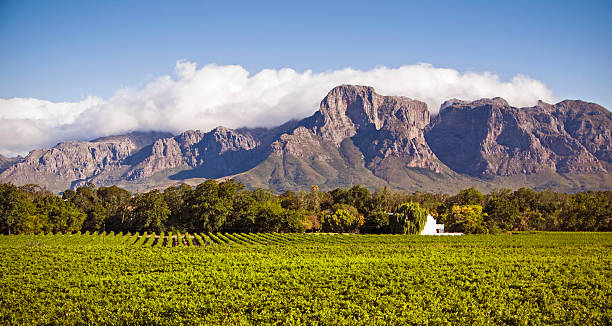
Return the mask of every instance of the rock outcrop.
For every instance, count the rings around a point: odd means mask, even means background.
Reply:
[[[9,167],[0,175],[0,179],[12,182],[16,184],[37,183],[54,189],[52,182],[56,182],[72,184],[82,184],[111,169],[118,169],[123,163],[127,159],[147,144],[159,138],[168,136],[168,133],[154,132],[145,133],[141,132],[136,132],[125,135],[101,138],[91,141],[76,141],[59,143],[54,148],[33,150],[23,159]]]
[[[404,161],[406,167],[412,167],[429,169],[437,172],[441,171],[441,166],[425,140],[424,130],[431,120],[427,106],[424,102],[397,96],[383,96],[376,93],[372,87],[345,85],[341,85],[331,90],[321,103],[319,111],[306,121],[305,125],[315,134],[326,140],[338,145],[346,138],[351,138],[356,146],[362,151],[364,158],[369,169],[375,170],[383,160],[389,157],[399,158]]]
[[[577,134],[571,127],[572,134],[566,129],[573,124],[567,116],[572,117],[579,109],[577,105],[571,110],[563,102],[554,106],[543,104],[529,108],[514,108],[501,98],[494,98],[468,102],[457,100],[449,100],[442,105],[439,115],[433,120],[426,133],[427,142],[440,160],[454,171],[475,176],[505,176],[536,173],[550,170],[562,173],[580,173],[607,172],[597,157],[582,143],[589,143],[572,137]],[[605,156],[605,145],[598,146],[594,146]],[[608,111],[607,120],[612,121]],[[582,138],[595,137],[591,134]]]
[[[100,138],[89,142],[66,142],[49,149],[34,150],[25,158],[8,159],[0,156],[0,182],[11,182],[16,184],[37,183],[57,191],[80,186],[92,182],[99,186],[115,184],[139,190],[181,182],[190,179],[236,177],[250,186],[271,188],[277,191],[294,190],[317,184],[325,188],[344,187],[359,183],[374,188],[385,186],[424,191],[449,191],[474,185],[499,187],[495,180],[514,180],[514,185],[534,186],[529,180],[538,180],[543,188],[562,184],[563,190],[584,189],[612,189],[612,113],[597,104],[567,100],[553,105],[541,102],[532,107],[514,108],[501,98],[483,99],[470,102],[453,99],[443,104],[438,115],[431,118],[425,102],[399,96],[381,96],[372,87],[343,85],[331,90],[321,102],[319,110],[305,120],[288,122],[276,128],[234,129],[218,127],[208,132],[190,130],[175,136],[167,133],[135,133]],[[589,176],[571,179],[574,174]],[[527,175],[540,177],[520,178]]]
[[[2,155],[0,155],[0,173],[2,172],[12,165],[22,160],[24,158],[19,157],[9,158]]]
[[[152,145],[146,156],[127,173],[127,180],[135,180],[149,177],[158,172],[178,167],[197,168],[208,171],[204,174],[209,177],[219,177],[233,174],[244,165],[249,163],[252,159],[248,154],[262,143],[247,133],[242,133],[223,127],[218,127],[206,134],[198,130],[187,131],[175,137],[159,139]]]
[[[570,100],[566,100],[551,106],[543,102],[539,102],[538,106],[556,118],[563,123],[564,130],[571,136],[578,141],[598,159],[604,162],[612,163],[612,113],[598,104],[581,101]]]

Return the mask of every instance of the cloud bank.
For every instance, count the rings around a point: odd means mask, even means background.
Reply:
[[[209,130],[220,125],[232,128],[261,126],[268,127],[278,125],[290,119],[300,119],[311,115],[318,109],[319,103],[332,87],[342,84],[353,84],[373,86],[378,93],[385,95],[400,95],[424,101],[435,115],[443,101],[452,98],[471,100],[486,97],[501,96],[514,106],[532,106],[540,99],[553,102],[552,92],[541,82],[522,75],[517,75],[509,81],[501,81],[497,75],[486,72],[482,73],[469,72],[461,73],[453,69],[434,67],[428,64],[409,65],[396,68],[380,67],[366,71],[346,69],[313,74],[311,70],[300,72],[287,68],[278,70],[266,69],[253,75],[239,65],[222,66],[211,64],[198,68],[197,63],[181,60],[176,62],[174,76],[167,75],[157,78],[141,89],[120,89],[110,98],[106,100],[91,96],[79,102],[54,102],[29,98],[0,99],[0,153],[4,155],[22,155],[35,148],[52,146],[61,141],[70,140],[82,140],[139,130],[143,131],[156,130],[178,133],[190,129]]]

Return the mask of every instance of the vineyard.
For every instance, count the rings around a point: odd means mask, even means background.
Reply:
[[[304,324],[340,325],[439,324],[480,324],[533,325],[545,324],[612,325],[612,233],[520,233],[496,235],[469,235],[458,237],[434,237],[403,235],[377,235],[298,233],[209,233],[111,234],[92,233],[22,235],[0,236],[0,325],[69,324],[197,324],[217,325]]]

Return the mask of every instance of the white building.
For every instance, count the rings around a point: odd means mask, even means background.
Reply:
[[[428,213],[426,224],[424,228],[421,232],[420,234],[423,235],[461,235],[464,233],[445,233],[444,230],[444,224],[437,224],[436,220],[429,214]]]
[[[444,233],[444,224],[437,224],[436,220],[429,214],[428,213],[426,224],[424,228],[421,232],[420,234],[423,235],[434,235],[442,233]]]

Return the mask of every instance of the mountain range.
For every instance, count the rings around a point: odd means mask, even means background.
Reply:
[[[331,90],[321,102],[319,110],[308,118],[288,122],[275,128],[247,128],[233,129],[218,127],[208,132],[190,130],[177,135],[159,131],[138,132],[86,141],[62,142],[51,148],[33,150],[26,157],[8,158],[0,156],[0,182],[10,182],[17,185],[36,183],[58,192],[90,183],[100,186],[117,185],[133,191],[141,191],[182,183],[195,184],[207,179],[235,178],[249,187],[263,187],[276,191],[308,189],[315,184],[323,190],[360,184],[370,188],[389,187],[412,191],[443,192],[450,193],[472,186],[484,191],[500,188],[528,187],[569,192],[612,189],[612,113],[600,105],[576,100],[566,100],[552,105],[540,101],[534,107],[515,108],[501,98],[482,99],[470,102],[452,99],[443,103],[438,114],[431,117],[425,102],[399,96],[383,96],[366,86],[342,85]]]

